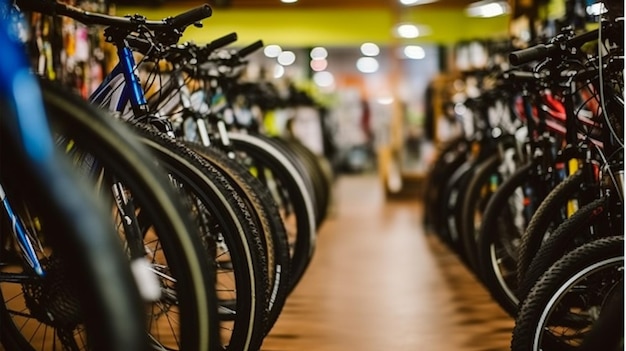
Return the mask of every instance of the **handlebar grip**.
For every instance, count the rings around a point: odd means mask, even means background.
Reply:
[[[536,81],[539,77],[538,73],[532,72],[523,71],[513,70],[515,71],[510,71],[506,72],[503,74],[504,78],[509,79],[513,79],[513,80],[529,82]]]
[[[264,46],[263,40],[259,40],[239,50],[237,54],[240,58],[242,58],[256,51]]]
[[[552,50],[554,49],[554,45],[550,44],[540,44],[535,46],[520,50],[514,51],[509,54],[509,60],[511,64],[516,66],[533,61],[547,57]]]
[[[231,33],[226,35],[212,41],[208,44],[207,44],[205,48],[206,52],[211,52],[215,50],[230,44],[234,42],[238,39],[238,37],[237,33],[233,32]]]
[[[585,33],[581,34],[570,39],[567,42],[569,46],[578,47],[582,46],[583,45],[588,42],[598,39],[598,29],[596,29]]]
[[[556,45],[561,45],[564,47],[577,48],[590,41],[597,39],[598,35],[598,31],[597,29],[576,36],[567,40],[564,44],[541,44],[525,49],[512,52],[509,56],[509,60],[512,65],[518,65],[545,58],[557,51],[559,47]]]
[[[169,19],[169,23],[172,27],[177,28],[183,28],[188,26],[196,22],[209,17],[212,15],[212,9],[207,3],[198,7],[192,9],[188,11],[175,16]]]

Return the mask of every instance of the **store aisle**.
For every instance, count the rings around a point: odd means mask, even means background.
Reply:
[[[433,237],[425,235],[421,227],[421,206],[417,200],[386,200],[376,176],[342,176],[337,183],[335,212],[321,229],[315,257],[303,279],[288,300],[282,315],[263,345],[262,351],[349,351],[421,350],[438,351],[486,351],[507,350],[513,322],[491,299],[486,291],[462,265],[457,258]]]

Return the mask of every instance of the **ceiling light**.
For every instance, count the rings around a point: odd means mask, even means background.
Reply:
[[[296,58],[295,54],[291,51],[284,51],[279,54],[279,55],[277,59],[278,63],[279,63],[284,66],[286,66],[290,65],[294,63]]]
[[[282,3],[294,3],[298,1],[299,0],[281,0]]]
[[[401,24],[397,26],[396,31],[398,35],[399,36],[403,38],[414,38],[418,37],[420,33],[418,28],[416,25],[412,24]]]
[[[418,25],[411,23],[401,23],[396,26],[394,30],[396,36],[403,38],[407,38],[409,39],[428,35],[432,32],[429,27],[424,25]]]
[[[316,47],[312,49],[310,53],[310,57],[313,59],[326,59],[328,55],[328,54],[327,50],[323,47]]]
[[[264,53],[266,57],[273,58],[278,57],[281,52],[282,52],[282,48],[278,45],[267,45],[264,49]]]
[[[466,14],[471,17],[476,17],[487,18],[500,16],[506,14],[510,12],[510,8],[507,2],[503,1],[497,1],[485,0],[470,4],[466,9]]]
[[[410,59],[422,59],[426,57],[425,51],[422,47],[415,45],[409,45],[404,48],[403,52],[406,57]]]
[[[403,5],[407,6],[416,5],[428,4],[429,3],[437,2],[439,0],[399,0],[399,2]]]
[[[364,56],[376,56],[380,53],[380,49],[379,48],[376,44],[367,42],[369,43],[363,43],[360,48],[361,52]]]
[[[357,61],[356,65],[358,70],[363,73],[373,73],[377,71],[379,67],[379,63],[378,62],[375,58],[371,57],[362,57],[357,60]]]

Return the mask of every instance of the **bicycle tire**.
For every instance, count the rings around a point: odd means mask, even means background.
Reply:
[[[460,222],[459,235],[460,233],[462,247],[470,269],[479,277],[480,277],[476,242],[480,226],[480,219],[476,219],[477,213],[483,213],[487,202],[493,190],[484,193],[485,186],[490,187],[489,183],[492,175],[497,172],[500,160],[500,156],[496,154],[484,160],[476,166],[471,178],[468,182],[461,206]]]
[[[549,346],[556,350],[560,341],[557,335],[547,334],[551,316],[560,319],[551,323],[563,322],[567,323],[568,306],[564,306],[560,314],[555,309],[557,303],[575,303],[576,297],[569,298],[566,294],[572,290],[576,283],[588,277],[587,274],[598,272],[603,268],[609,270],[606,274],[616,278],[618,282],[623,282],[624,248],[624,239],[621,235],[595,240],[585,244],[568,253],[556,262],[541,278],[533,288],[524,302],[523,302],[516,320],[511,343],[511,351],[538,351],[543,347]],[[575,320],[577,328],[586,328],[590,327],[584,317],[579,320]],[[599,282],[609,284],[601,287],[609,293],[611,281],[604,282],[599,280]],[[580,288],[572,293],[584,294],[592,291]],[[599,302],[594,300],[584,304],[585,308]],[[603,292],[598,298],[606,300]],[[591,289],[596,287],[588,285],[586,289]],[[583,338],[584,332],[577,336]]]
[[[280,314],[287,298],[289,289],[290,260],[286,229],[279,213],[278,207],[268,189],[256,178],[251,175],[243,166],[227,156],[223,151],[214,147],[207,147],[194,143],[185,143],[212,165],[217,168],[229,179],[240,195],[246,202],[258,221],[257,225],[261,228],[268,257],[268,264],[270,273],[269,278],[272,284],[270,302],[268,309],[269,314],[266,329],[266,335],[270,331]]]
[[[320,163],[321,161],[309,148],[296,139],[284,139],[275,137],[271,139],[278,141],[278,143],[283,144],[285,148],[291,150],[295,157],[302,162],[306,175],[310,177],[315,195],[317,212],[316,221],[317,228],[323,223],[327,216],[331,196],[332,184],[332,176],[324,171]]]
[[[177,305],[180,315],[180,347],[185,350],[206,349],[216,349],[217,333],[216,301],[213,292],[214,270],[204,258],[206,253],[201,250],[202,244],[196,230],[192,226],[188,213],[180,212],[185,208],[179,200],[179,196],[164,177],[164,173],[151,162],[152,158],[146,149],[136,142],[134,134],[123,124],[81,100],[62,93],[63,89],[53,83],[42,83],[44,101],[54,127],[96,156],[105,168],[119,176],[142,204],[149,204],[143,213],[150,218],[159,238],[163,251],[176,282]]]
[[[18,303],[12,296],[5,300],[7,290],[0,288],[0,343],[8,350],[33,350],[37,330],[44,324],[55,328],[54,335],[61,329],[70,328],[67,332],[75,333],[74,323],[85,324],[87,343],[92,350],[130,349],[146,350],[142,302],[129,266],[107,212],[92,194],[85,179],[80,178],[63,155],[56,154],[45,160],[32,161],[20,146],[21,142],[11,127],[3,123],[0,133],[0,145],[2,165],[0,173],[1,192],[15,205],[25,204],[29,217],[23,216],[22,220],[31,224],[36,220],[37,226],[29,226],[33,239],[46,239],[42,246],[49,250],[39,256],[44,269],[45,276],[36,276],[23,265],[0,254],[1,266],[3,271],[12,267],[27,276],[26,281],[5,279],[4,273],[0,273],[0,287],[5,283],[14,287],[19,283],[21,291],[30,291],[28,304],[15,315],[6,303]],[[31,329],[32,333],[27,338],[22,334],[27,329],[27,311],[45,320]],[[19,331],[15,326],[13,316],[21,317]],[[58,343],[67,346],[65,342],[77,342],[71,334],[68,339]],[[34,308],[47,310],[46,314],[32,312]],[[2,103],[2,110],[5,114],[12,109]],[[11,230],[3,226],[2,233],[7,236]],[[102,261],[107,263],[103,270]],[[21,211],[15,206],[16,213]],[[41,247],[35,247],[37,253]]]
[[[532,162],[521,167],[501,184],[486,206],[477,242],[479,273],[483,282],[496,302],[511,316],[516,315],[519,301],[516,296],[517,284],[516,268],[517,254],[517,245],[525,227],[519,229],[518,225],[525,225],[514,219],[519,215],[516,209],[511,210],[511,206],[523,204],[524,200],[523,188],[536,164]]]
[[[464,264],[468,265],[462,246],[460,232],[460,211],[466,185],[470,178],[474,169],[475,164],[473,159],[467,159],[461,166],[456,169],[447,183],[444,189],[443,198],[444,198],[442,212],[442,217],[445,223],[445,230],[443,234],[447,235],[443,238],[454,252],[460,257]]]
[[[296,151],[288,145],[286,140],[278,137],[271,137],[261,134],[254,134],[254,136],[265,141],[267,143],[271,144],[277,150],[279,150],[282,155],[289,160],[291,164],[299,173],[302,180],[303,180],[307,187],[309,196],[313,202],[314,208],[316,231],[319,226],[321,215],[320,209],[321,207],[321,198],[318,190],[319,184],[315,181],[313,173],[308,166],[305,159]]]
[[[292,163],[274,144],[267,142],[266,138],[240,133],[230,133],[229,137],[235,150],[239,153],[245,154],[246,159],[242,159],[244,166],[255,171],[257,177],[267,182],[273,181],[274,184],[265,183],[271,190],[284,216],[293,217],[285,222],[289,236],[289,243],[291,260],[290,291],[294,289],[306,270],[314,254],[317,235],[314,204],[304,180]],[[276,187],[274,182],[279,182],[281,187]]]
[[[534,213],[523,235],[519,251],[517,270],[518,287],[521,284],[534,254],[539,249],[542,239],[557,216],[558,212],[562,206],[580,186],[584,180],[584,173],[578,170],[577,172],[568,177],[558,184],[545,198]]]
[[[214,225],[218,225],[227,249],[217,256],[223,257],[228,253],[229,259],[224,263],[216,261],[217,275],[221,279],[231,268],[236,290],[228,292],[218,286],[218,300],[219,310],[224,311],[219,313],[222,346],[226,349],[240,351],[257,350],[261,346],[265,333],[268,316],[265,309],[269,302],[270,289],[267,260],[263,243],[259,231],[243,201],[231,183],[222,173],[203,158],[180,142],[145,126],[137,126],[136,132],[140,142],[150,150],[160,166],[179,184],[193,194],[193,201],[199,200],[213,215]],[[220,292],[235,296],[219,297]],[[202,233],[204,239],[213,233]],[[214,248],[208,247],[209,252]]]
[[[424,202],[424,226],[428,228],[441,237],[446,237],[443,233],[444,229],[444,222],[438,209],[442,208],[444,199],[443,194],[445,185],[458,167],[466,161],[467,157],[467,153],[465,149],[467,141],[463,138],[457,138],[443,149],[431,171],[429,171],[423,196]]]
[[[536,282],[544,272],[548,270],[551,265],[575,246],[590,240],[590,233],[584,233],[586,227],[599,220],[604,221],[608,219],[605,215],[608,203],[608,197],[601,197],[582,207],[557,227],[546,240],[541,243],[539,249],[533,257],[526,272],[525,276],[518,288],[518,297],[522,302]],[[604,236],[610,235],[607,233],[600,234]]]

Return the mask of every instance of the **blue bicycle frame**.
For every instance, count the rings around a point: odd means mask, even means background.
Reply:
[[[48,173],[57,161],[54,152],[54,142],[46,118],[39,86],[36,79],[31,72],[31,68],[22,43],[17,37],[14,26],[17,21],[17,16],[8,1],[2,0],[0,4],[0,13],[8,17],[0,18],[0,45],[3,49],[3,53],[0,57],[0,97],[14,109],[13,113],[3,113],[0,120],[3,127],[15,134],[26,157],[39,169],[44,173]],[[35,252],[33,241],[35,240],[15,212],[1,184],[0,186],[0,198],[2,202],[2,206],[11,224],[11,232],[19,246],[22,255],[30,268],[39,276],[43,276],[44,272],[41,264]]]
[[[138,77],[135,73],[136,63],[131,49],[118,43],[117,50],[119,62],[107,76],[89,98],[90,102],[105,108],[110,111],[116,111],[121,113],[122,118],[126,119],[135,118],[147,114],[147,104],[143,90]]]

